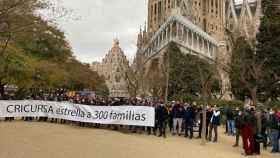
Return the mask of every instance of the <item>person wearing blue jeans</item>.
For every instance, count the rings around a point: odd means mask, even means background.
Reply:
[[[233,111],[231,107],[228,107],[227,111],[226,112],[227,123],[228,131],[228,135],[234,135],[235,133],[234,117],[234,115]]]
[[[227,120],[228,130],[228,134],[230,135],[234,135],[235,133],[235,125],[234,120]]]
[[[271,123],[271,139],[272,151],[270,152],[275,153],[279,152],[279,129],[280,117],[277,116],[277,112],[276,109],[273,115],[272,114]]]
[[[272,129],[271,132],[272,150],[271,152],[274,153],[279,152],[279,138],[278,140],[279,134],[279,130],[275,129]]]

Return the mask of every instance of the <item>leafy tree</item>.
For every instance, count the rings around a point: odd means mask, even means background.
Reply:
[[[22,86],[26,84],[31,80],[32,74],[34,70],[33,68],[34,60],[30,57],[25,55],[23,51],[23,50],[20,49],[9,45],[7,47],[7,53],[3,54],[0,58],[0,92],[1,96],[4,96],[4,86],[6,85],[10,85],[14,84],[20,86]]]
[[[65,71],[66,69],[68,73],[67,77],[67,81],[65,85],[66,88],[67,86],[67,89],[76,90],[83,90],[87,89],[89,90],[93,90],[97,91],[97,93],[104,95],[108,95],[109,90],[108,89],[105,83],[105,82],[104,78],[101,77],[97,74],[98,73],[91,70],[88,64],[83,64],[77,60],[75,59],[69,59],[65,65],[63,66]]]
[[[13,41],[14,38],[15,40],[15,36],[19,36],[23,33],[24,34],[32,29],[30,26],[37,24],[39,16],[36,16],[35,13],[36,10],[45,8],[47,6],[45,2],[40,0],[1,0],[0,3],[0,33],[2,46],[0,50],[0,55],[4,53],[9,43]]]
[[[206,141],[206,107],[212,98],[214,93],[220,90],[217,69],[217,64],[214,60],[212,63],[205,60],[199,57],[189,54],[183,54],[180,50],[175,44],[171,44],[168,50],[169,56],[169,82],[168,86],[169,92],[168,92],[170,97],[179,96],[183,97],[186,96],[197,96],[203,98],[203,123],[202,134],[203,136],[202,141],[202,145],[205,145]]]
[[[75,59],[70,46],[65,37],[64,33],[60,30],[52,23],[52,19],[48,18],[44,18],[37,12],[42,9],[49,9],[53,7],[48,1],[40,0],[0,0],[0,86],[1,94],[3,95],[5,85],[15,85],[18,87],[18,91],[27,94],[29,93],[29,89],[35,89],[35,92],[46,89],[54,89],[59,88],[75,90],[82,90],[86,89],[90,90],[94,90],[105,96],[108,92],[104,79],[95,72],[91,71],[89,65],[83,64]]]
[[[265,82],[261,85],[268,99],[270,97],[275,100],[279,95],[280,93],[280,35],[280,15],[279,6],[278,8],[274,6],[273,5],[273,0],[264,0],[266,1],[262,1],[263,9],[263,16],[261,19],[261,23],[258,35],[257,36],[257,57],[260,63],[264,60],[265,60],[264,68],[265,70]]]
[[[254,49],[250,44],[244,37],[239,37],[241,38],[238,38],[233,50],[232,60],[231,65],[231,69],[232,71],[230,76],[233,84],[233,92],[236,94],[240,93],[243,94],[249,93],[253,101],[253,105],[257,105],[258,97],[258,92],[260,92],[260,87],[264,82],[264,70],[263,68],[266,61],[266,59],[259,61],[256,54]],[[244,86],[242,87],[244,88],[240,88],[240,85]]]
[[[176,46],[172,44],[169,49],[168,52],[170,55],[170,66],[169,75],[170,73],[169,82],[169,97],[179,96],[183,96],[187,95],[192,96],[198,96],[202,95],[202,92],[201,75],[207,74],[211,74],[211,82],[213,82],[211,89],[207,90],[207,94],[211,94],[212,95],[215,91],[219,91],[219,83],[217,79],[217,73],[215,69],[215,63],[211,64],[210,64],[205,60],[193,55],[189,54],[183,54]],[[207,78],[206,76],[205,79]]]

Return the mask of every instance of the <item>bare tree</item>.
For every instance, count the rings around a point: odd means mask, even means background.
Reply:
[[[127,88],[131,97],[135,98],[137,95],[138,91],[140,87],[139,71],[135,71],[130,68],[127,68],[129,69],[124,72],[124,76],[127,82]]]
[[[201,86],[201,92],[203,100],[203,111],[202,130],[202,140],[201,144],[204,145],[206,144],[206,117],[207,105],[208,105],[211,98],[213,86],[214,83],[217,78],[217,73],[216,68],[217,70],[215,63],[214,64],[210,64],[207,70],[204,70],[199,63],[198,65],[197,63],[197,68],[199,72],[199,78]]]

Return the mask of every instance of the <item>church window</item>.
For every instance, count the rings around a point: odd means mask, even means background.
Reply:
[[[207,26],[206,19],[203,19],[203,28],[205,32],[207,28]]]
[[[171,6],[170,0],[168,0],[168,8],[172,7]]]
[[[216,5],[216,10],[218,10],[218,2],[216,0],[215,7]]]
[[[157,12],[157,4],[155,4],[154,7],[154,13],[156,16]]]
[[[116,75],[118,76],[115,76],[115,80],[118,84],[119,83],[121,79],[120,76]]]
[[[161,0],[158,4],[158,16],[161,17],[162,11],[162,4]]]
[[[116,72],[120,72],[119,68],[117,68]]]

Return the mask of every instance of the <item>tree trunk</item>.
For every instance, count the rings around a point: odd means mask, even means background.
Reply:
[[[168,97],[169,85],[169,73],[167,73],[166,83],[165,92],[165,103],[169,102],[168,101]]]
[[[168,102],[168,98],[169,86],[169,80],[170,76],[169,72],[170,64],[170,56],[168,51],[167,54],[168,52],[167,56],[167,60],[166,71],[166,80],[165,95],[165,104],[169,103]]]
[[[254,87],[254,88],[250,90],[251,95],[253,103],[253,106],[257,106],[257,87]]]
[[[203,106],[203,112],[202,127],[202,131],[201,135],[202,133],[201,140],[202,138],[201,145],[206,145],[206,138],[207,140],[206,135],[206,113],[207,103],[208,105],[207,100],[207,94],[204,89],[203,92],[203,103],[204,101]]]

